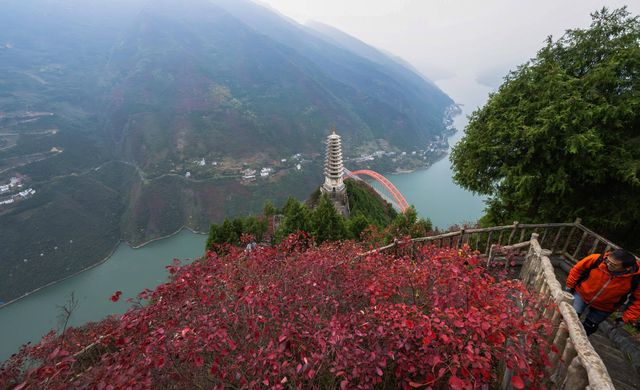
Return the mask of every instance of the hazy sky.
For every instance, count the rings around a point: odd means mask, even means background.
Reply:
[[[616,8],[626,5],[633,14],[640,15],[640,0],[619,1],[615,0],[600,1],[592,0],[538,0],[534,1],[516,0],[260,0],[300,23],[313,20],[336,27],[378,48],[386,50],[407,60],[432,79],[443,78],[445,71],[473,77],[488,73],[501,75],[534,56],[548,35],[559,37],[567,28],[588,27],[590,20],[590,13],[603,7]]]

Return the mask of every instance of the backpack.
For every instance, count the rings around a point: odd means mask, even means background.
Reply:
[[[640,275],[636,275],[632,276],[631,284],[629,292],[621,297],[621,299],[618,304],[619,305],[623,304],[629,300],[628,305],[631,305],[634,299],[634,295],[633,294],[640,284]],[[596,261],[592,263],[592,265],[585,270],[583,272],[577,280],[574,288],[576,288],[583,282],[588,279],[591,271],[599,266],[604,260],[604,254],[600,254],[600,255]]]

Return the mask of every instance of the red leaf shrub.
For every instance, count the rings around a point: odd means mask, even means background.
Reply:
[[[512,384],[517,387],[521,382],[529,388],[539,386],[546,357],[549,324],[537,319],[536,310],[520,310],[516,299],[528,307],[536,303],[519,281],[497,279],[479,265],[477,257],[465,251],[424,247],[416,249],[412,257],[380,254],[359,258],[363,249],[350,242],[326,244],[318,248],[293,238],[275,248],[259,248],[246,252],[230,247],[223,257],[209,251],[206,257],[188,266],[170,265],[171,281],[138,296],[149,304],[128,311],[117,320],[112,318],[78,329],[69,329],[62,338],[50,333],[38,345],[25,347],[0,368],[0,388],[10,388],[24,383],[31,388],[66,388],[71,387],[114,388],[193,388],[258,387],[281,388],[388,388],[445,387],[468,389],[498,385],[504,365],[513,370]],[[26,367],[28,361],[39,362],[33,367]]]

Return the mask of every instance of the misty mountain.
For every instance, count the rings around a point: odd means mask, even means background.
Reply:
[[[35,195],[0,206],[0,301],[5,301],[102,260],[121,239],[138,244],[173,232],[185,226],[206,232],[210,223],[223,218],[258,211],[267,198],[279,203],[289,195],[305,198],[321,182],[322,142],[333,124],[343,136],[346,155],[353,154],[362,147],[383,144],[398,151],[420,147],[445,132],[443,120],[452,100],[426,79],[398,61],[344,33],[302,26],[260,5],[248,1],[164,0],[33,0],[29,1],[7,0],[0,4],[0,129],[0,185],[17,175],[23,178],[25,187],[36,189]],[[281,173],[259,183],[242,183],[240,170],[274,165]],[[279,163],[297,152],[307,157],[300,167]],[[3,194],[0,201],[16,194]]]
[[[382,51],[338,29],[320,22],[314,21],[310,21],[304,25],[319,33],[319,37],[333,44],[343,48],[359,56],[386,67],[388,72],[392,72],[395,77],[399,77],[411,83],[415,86],[426,87],[422,84],[426,81],[430,85],[425,88],[434,88],[434,82],[419,73],[412,65],[400,58],[388,53]]]

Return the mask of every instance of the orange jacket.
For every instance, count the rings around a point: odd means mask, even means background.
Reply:
[[[590,271],[589,277],[576,287],[576,283],[582,274],[599,258],[600,254],[594,254],[584,258],[575,265],[571,270],[566,282],[567,288],[573,288],[577,291],[587,304],[594,309],[606,312],[612,312],[616,310],[621,300],[631,290],[631,282],[633,275],[640,275],[640,266],[636,264],[635,270],[629,273],[620,275],[612,275],[608,269],[604,261],[595,268]],[[640,286],[635,290],[633,301],[623,314],[623,320],[627,323],[635,323],[640,317]],[[591,302],[595,296],[595,301]]]

